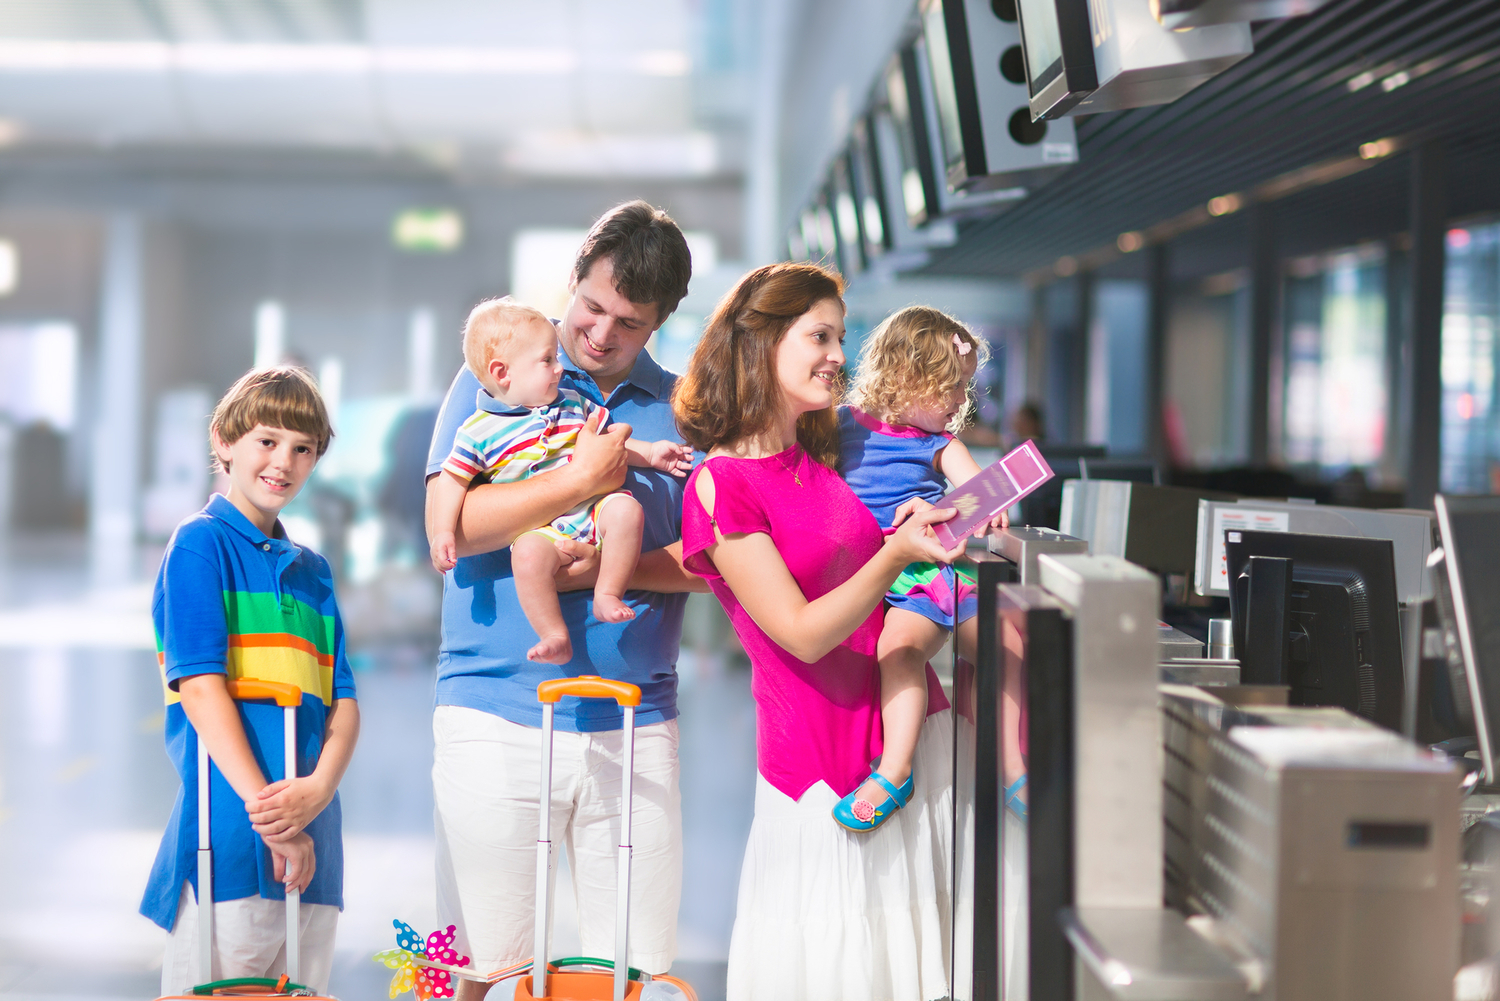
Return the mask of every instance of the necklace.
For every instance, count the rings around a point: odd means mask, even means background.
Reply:
[[[794,445],[791,450],[793,454],[792,464],[788,464],[784,458],[781,461],[785,469],[793,473],[794,482],[799,487],[803,486],[800,476],[799,469],[800,465],[801,451],[799,446]]]

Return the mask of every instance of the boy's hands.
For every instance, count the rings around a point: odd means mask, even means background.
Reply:
[[[314,775],[281,780],[267,785],[253,799],[246,801],[246,807],[253,830],[270,845],[289,843],[301,836],[304,829],[332,800],[334,792],[318,775]]]
[[[665,440],[648,443],[647,450],[651,467],[676,476],[686,476],[691,472],[692,450],[690,446]]]
[[[287,841],[266,842],[272,856],[274,878],[283,883],[287,890],[305,891],[312,880],[316,867],[314,845],[310,837],[303,832]]]
[[[430,545],[430,556],[433,567],[440,573],[445,573],[456,565],[457,555],[456,534],[453,530],[434,532]]]

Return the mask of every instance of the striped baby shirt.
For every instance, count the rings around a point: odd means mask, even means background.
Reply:
[[[176,684],[183,678],[210,673],[295,684],[304,692],[297,714],[297,775],[309,775],[317,765],[329,710],[336,699],[356,696],[329,566],[321,556],[288,540],[279,523],[267,537],[222,495],[214,495],[203,510],[183,522],[172,536],[156,579],[152,608],[166,709],[165,732],[167,752],[182,782],[148,882],[140,912],[167,930],[173,927],[182,881],[196,884],[197,814],[197,737],[181,706]],[[281,900],[283,888],[274,878],[270,853],[251,828],[243,803],[215,767],[211,776],[210,813],[216,901],[255,896]],[[342,906],[341,806],[337,796],[305,829],[314,842],[317,862],[314,879],[302,896],[304,902]],[[266,701],[238,703],[241,721],[263,774],[269,781],[283,777],[283,710]]]
[[[482,482],[516,482],[558,467],[570,460],[580,430],[597,405],[572,389],[560,389],[557,398],[547,406],[531,408],[505,404],[481,387],[476,396],[475,411],[458,429],[452,450],[441,468],[467,483],[480,477]]]

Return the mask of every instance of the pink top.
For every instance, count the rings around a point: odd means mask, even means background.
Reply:
[[[769,535],[805,597],[813,601],[844,583],[882,547],[882,533],[873,516],[835,472],[814,462],[799,445],[775,455],[754,459],[712,457],[695,470],[684,491],[683,550],[685,567],[705,578],[723,605],[752,663],[752,693],[757,705],[758,768],[769,783],[795,801],[820,778],[840,797],[860,786],[882,749],[877,643],[885,607],[879,606],[850,636],[816,663],[808,664],[781,648],[754,622],[724,582],[704,550],[715,543],[714,524],[722,535],[760,533]],[[711,520],[697,497],[695,480],[705,466],[711,469],[715,485],[715,516]],[[949,707],[930,665],[927,670],[930,714]]]

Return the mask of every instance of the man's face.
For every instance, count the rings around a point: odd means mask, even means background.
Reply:
[[[563,347],[570,359],[607,393],[627,377],[650,336],[661,325],[657,304],[635,304],[615,288],[612,260],[606,257],[595,262],[589,272],[575,287],[559,332]]]

